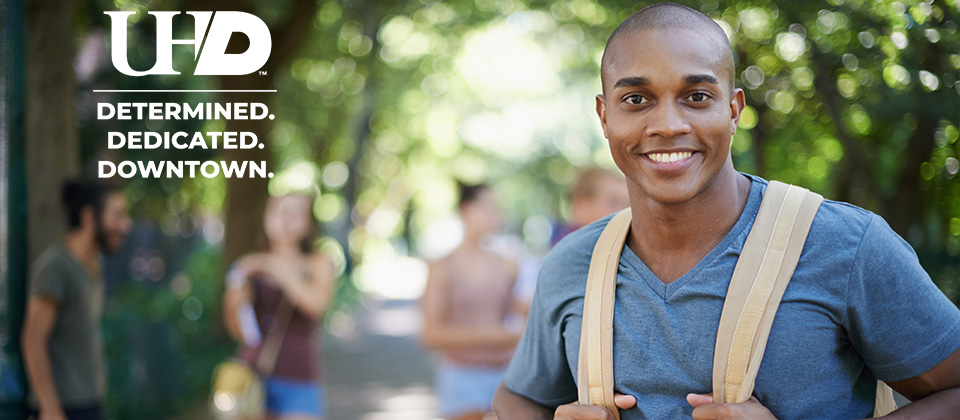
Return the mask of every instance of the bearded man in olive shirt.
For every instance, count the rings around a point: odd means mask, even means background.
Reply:
[[[63,242],[51,246],[35,261],[30,279],[27,311],[22,338],[22,350],[31,390],[29,401],[34,420],[103,420],[102,407],[106,390],[104,360],[99,330],[103,303],[103,281],[101,271],[101,251],[114,252],[120,249],[130,229],[131,224],[125,199],[119,191],[102,185],[67,182],[63,187],[62,198],[70,231]]]

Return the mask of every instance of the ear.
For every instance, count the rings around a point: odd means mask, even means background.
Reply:
[[[91,228],[95,230],[98,222],[99,222],[96,217],[96,213],[93,205],[85,205],[80,211],[80,227],[83,229]]]
[[[731,97],[730,105],[731,111],[731,135],[735,134],[743,110],[745,106],[745,96],[743,90],[739,88],[735,88]]]
[[[608,138],[605,108],[605,98],[603,94],[598,94],[596,97],[596,109],[602,128],[604,137]]]

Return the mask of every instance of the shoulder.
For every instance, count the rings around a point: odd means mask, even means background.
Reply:
[[[831,244],[833,248],[845,246],[848,251],[854,251],[851,256],[857,257],[862,256],[864,252],[872,252],[876,244],[881,243],[885,246],[894,246],[909,249],[912,254],[912,249],[898,234],[893,231],[882,217],[872,212],[848,203],[830,200],[824,200],[811,227],[810,236],[818,243]]]
[[[804,254],[823,248],[831,249],[831,252],[841,249],[852,256],[853,252],[857,249],[869,226],[876,223],[886,226],[885,222],[876,214],[852,204],[840,201],[824,199],[811,225]],[[759,185],[760,190],[765,194],[769,181],[755,175],[743,174]]]
[[[888,243],[895,242],[913,251],[887,224],[881,217],[870,211],[846,202],[824,199],[815,216],[807,237],[802,257],[808,261],[812,258],[819,261],[821,265],[832,262],[841,264],[848,267],[853,261],[861,258],[865,252],[869,254],[878,250],[871,250],[869,245],[876,240]],[[744,174],[757,184],[764,194],[769,181],[757,176]]]
[[[62,270],[66,265],[71,263],[69,253],[63,246],[58,244],[49,247],[45,250],[35,259],[32,267],[34,274],[48,273],[52,270]]]
[[[431,278],[436,281],[445,280],[455,257],[453,252],[441,258],[428,261],[427,264],[428,271]]]
[[[79,267],[70,267],[74,262],[66,249],[61,245],[53,245],[38,256],[31,269],[31,273],[28,283],[30,295],[47,297],[54,302],[58,302],[71,293],[70,290],[76,290],[71,285],[77,282],[78,277],[76,273]]]
[[[321,252],[313,252],[307,256],[307,261],[308,265],[312,271],[321,273],[330,274],[334,273],[334,263],[330,257]]]
[[[876,214],[849,203],[824,199],[811,226],[811,232],[833,237],[840,236],[851,236],[858,239],[862,237],[870,225],[876,222],[886,225],[884,221]]]
[[[916,255],[912,247],[892,229],[882,217],[870,211],[849,203],[825,199],[819,209],[810,228],[803,254],[804,258],[814,258],[824,263],[832,261],[849,267],[853,264],[863,265],[864,261],[892,258],[900,262],[911,264],[916,261]]]

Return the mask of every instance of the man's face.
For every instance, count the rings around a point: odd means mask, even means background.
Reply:
[[[501,228],[502,222],[502,215],[498,200],[492,189],[488,188],[484,188],[477,193],[477,195],[475,199],[460,206],[461,218],[468,229],[484,234],[490,234],[495,233]]]
[[[126,200],[122,194],[118,193],[113,193],[106,196],[104,200],[102,212],[100,216],[100,222],[97,227],[97,237],[103,251],[110,253],[116,253],[121,249],[131,228],[132,222],[128,212],[128,208]]]
[[[698,33],[686,29],[656,30],[648,29],[622,35],[611,44],[604,76],[604,95],[597,96],[597,110],[615,162],[625,175],[630,190],[665,204],[686,202],[708,187],[725,165],[730,165],[730,141],[745,102],[741,89],[730,90],[732,74],[721,46]]]

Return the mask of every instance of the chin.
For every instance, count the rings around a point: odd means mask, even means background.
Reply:
[[[677,205],[686,203],[692,200],[696,195],[696,190],[688,189],[662,188],[647,190],[648,195],[657,202],[664,205]]]
[[[695,174],[685,174],[677,177],[645,176],[640,176],[637,184],[642,193],[655,201],[665,205],[680,204],[687,202],[694,198],[702,189]]]
[[[123,247],[126,239],[124,236],[119,238],[115,238],[109,241],[108,242],[108,246],[104,247],[103,251],[108,254],[113,255],[119,254]]]

